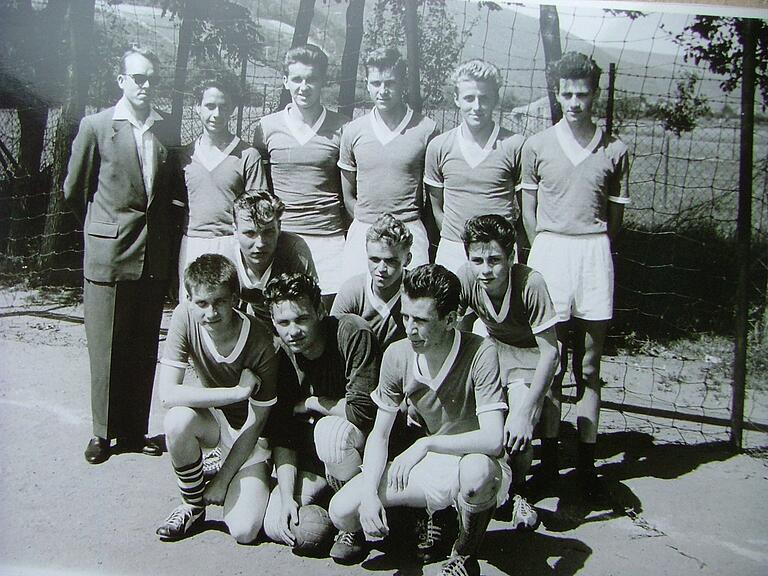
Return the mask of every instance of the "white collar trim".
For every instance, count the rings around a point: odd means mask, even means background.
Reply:
[[[399,124],[394,130],[390,130],[380,115],[377,109],[373,108],[369,115],[374,134],[382,145],[386,145],[397,137],[406,127],[411,121],[413,114],[413,110],[406,104],[406,112],[403,118]]]
[[[454,329],[453,343],[449,353],[435,378],[430,378],[427,363],[425,356],[414,352],[413,371],[414,378],[419,382],[426,385],[433,391],[437,391],[448,375],[458,357],[461,339],[460,331]]]
[[[201,147],[202,135],[195,142],[192,158],[200,164],[209,172],[211,172],[222,163],[240,142],[240,139],[235,135],[230,142],[223,151],[216,148],[210,148],[207,152],[203,152]]]
[[[495,123],[493,129],[484,146],[481,147],[473,138],[463,123],[459,126],[458,133],[459,144],[464,159],[471,168],[475,168],[480,164],[488,157],[498,137],[500,126]]]
[[[237,242],[234,242],[236,253],[235,263],[242,286],[248,289],[258,289],[263,291],[264,288],[270,279],[274,262],[274,258],[262,275],[260,280],[254,280],[252,274],[245,264]]]
[[[510,269],[508,279],[508,286],[503,299],[501,308],[498,314],[496,312],[492,302],[486,291],[481,288],[483,302],[488,313],[497,323],[502,323],[507,316],[510,309],[512,280],[511,277],[511,271]]]
[[[233,309],[242,319],[242,323],[238,340],[230,354],[226,357],[221,355],[216,348],[215,344],[205,328],[201,326],[201,331],[203,342],[209,352],[213,357],[216,362],[230,364],[236,360],[243,350],[250,330],[250,320],[239,310]]]
[[[314,125],[310,126],[303,122],[297,121],[290,115],[289,110],[294,107],[290,103],[284,110],[284,116],[286,125],[293,136],[302,146],[309,142],[315,136],[325,120],[326,116],[326,108],[323,106],[320,114]]]
[[[559,143],[565,154],[574,166],[578,165],[588,158],[592,154],[599,144],[602,138],[603,133],[600,127],[596,125],[594,135],[586,147],[582,147],[576,139],[566,119],[562,118],[555,126],[555,132]]]
[[[386,302],[374,293],[372,286],[372,279],[369,272],[366,275],[365,292],[366,296],[373,307],[385,322],[389,317],[393,308],[401,297],[401,290],[399,289],[392,298]]]

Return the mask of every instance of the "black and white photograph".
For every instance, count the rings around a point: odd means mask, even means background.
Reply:
[[[0,501],[0,576],[364,575],[467,576],[764,575],[768,565],[768,1],[494,0],[0,0]]]

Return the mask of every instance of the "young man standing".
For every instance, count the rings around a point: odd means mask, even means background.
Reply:
[[[110,440],[117,439],[117,451],[138,451],[152,455],[161,455],[161,448],[146,439],[157,355],[162,306],[167,290],[177,222],[182,214],[171,214],[171,204],[184,205],[180,198],[174,198],[175,183],[167,146],[173,137],[168,123],[151,105],[154,89],[159,79],[160,63],[155,53],[134,46],[123,55],[117,81],[123,95],[115,106],[83,119],[73,145],[63,192],[74,214],[83,225],[85,246],[84,273],[85,324],[90,362],[93,435],[85,451],[85,460],[94,465],[108,460],[112,450]]]
[[[386,509],[395,506],[423,508],[430,514],[456,503],[459,520],[459,532],[450,557],[440,573],[479,576],[478,549],[496,507],[505,500],[510,483],[510,470],[503,457],[504,397],[500,383],[497,356],[492,344],[473,334],[459,332],[454,328],[457,318],[461,287],[455,275],[439,265],[424,265],[408,273],[404,279],[403,309],[407,338],[391,345],[384,353],[380,382],[372,397],[378,408],[373,429],[366,444],[362,474],[353,479],[332,499],[329,511],[334,524],[342,530],[358,533],[344,545],[335,545],[330,554],[337,562],[352,563],[362,560],[368,552],[360,531],[370,538],[381,538],[389,533]],[[426,424],[427,433],[391,462],[386,463],[390,433],[401,403],[407,399]]]
[[[484,215],[468,219],[462,235],[468,262],[460,271],[459,276],[462,286],[462,307],[471,310],[464,320],[469,324],[476,317],[480,318],[497,350],[502,384],[505,390],[509,408],[504,427],[504,442],[509,454],[513,482],[511,504],[512,522],[515,527],[533,529],[537,523],[537,514],[524,497],[525,480],[533,458],[532,442],[534,430],[541,416],[559,360],[556,330],[557,316],[544,281],[540,274],[522,264],[514,263],[516,233],[512,224],[501,215]],[[556,454],[552,455],[552,446],[556,447],[559,412],[550,407],[544,414],[555,422],[544,422],[542,467],[556,465]]]
[[[296,502],[313,496],[326,485],[336,491],[359,472],[365,438],[373,423],[376,409],[370,396],[379,379],[380,351],[375,337],[363,319],[353,315],[326,316],[321,301],[320,289],[312,278],[304,274],[284,274],[271,280],[266,289],[265,296],[271,311],[273,324],[280,339],[278,400],[270,420],[270,438],[275,449],[278,486],[273,492],[266,524],[268,535],[274,539],[287,540],[286,523],[295,517]],[[314,473],[314,477],[307,477],[301,471]],[[274,518],[279,512],[279,521]]]
[[[205,80],[198,88],[195,109],[203,126],[203,134],[183,149],[181,155],[181,164],[186,191],[188,211],[187,225],[181,243],[179,262],[179,279],[183,280],[183,272],[188,264],[204,253],[231,254],[233,217],[232,208],[235,199],[243,193],[252,193],[267,187],[259,152],[241,140],[229,131],[229,120],[238,103],[236,89],[219,80]],[[183,300],[186,294],[182,282],[179,293],[179,301]]]
[[[471,60],[460,65],[453,73],[454,100],[463,121],[459,126],[435,138],[427,148],[424,181],[431,199],[434,217],[441,234],[436,261],[456,273],[466,261],[461,235],[466,220],[476,215],[489,214],[500,214],[514,224],[520,215],[516,192],[520,171],[520,156],[524,137],[507,131],[494,122],[492,116],[499,99],[500,74],[496,67],[480,60]]]
[[[244,194],[235,200],[233,209],[234,233],[237,241],[235,248],[229,247],[238,272],[241,300],[248,305],[249,311],[270,330],[272,330],[271,312],[264,298],[264,289],[271,278],[287,273],[305,273],[316,279],[317,275],[311,253],[305,242],[299,235],[281,230],[281,219],[284,209],[284,204],[267,190],[259,190],[252,194]]]
[[[194,524],[204,519],[206,504],[223,505],[225,522],[232,536],[240,543],[249,543],[255,539],[261,527],[269,493],[269,449],[260,436],[271,406],[276,403],[277,360],[270,334],[254,319],[236,310],[239,289],[236,268],[225,256],[206,253],[191,263],[186,270],[184,280],[187,297],[174,311],[164,350],[159,381],[161,401],[168,409],[164,423],[167,445],[183,502],[157,529],[157,534],[164,540],[175,540],[187,535]],[[202,448],[215,448],[221,452],[222,467],[207,484],[203,475]],[[186,368],[190,359],[202,386],[183,383]]]
[[[605,134],[593,121],[591,113],[599,92],[600,67],[585,54],[570,52],[548,70],[557,88],[557,95],[564,117],[554,126],[531,137],[524,146],[522,182],[524,223],[532,247],[528,263],[544,277],[555,307],[558,319],[558,337],[565,343],[570,318],[574,320],[574,348],[573,371],[577,378],[578,392],[577,408],[579,441],[577,469],[586,496],[594,494],[597,486],[594,459],[600,408],[600,363],[606,331],[613,312],[613,269],[611,243],[621,227],[624,206],[630,201],[626,191],[620,188],[628,170],[628,149],[619,139]],[[567,359],[564,345],[561,372],[555,383],[558,398]]]
[[[331,314],[335,316],[342,314],[355,314],[365,319],[375,334],[382,350],[386,349],[391,343],[406,337],[401,314],[401,292],[402,280],[405,268],[411,262],[411,249],[413,237],[406,224],[390,214],[383,214],[366,232],[366,248],[368,272],[359,274],[346,281],[342,286],[333,303]]]
[[[395,48],[380,48],[370,53],[365,60],[366,82],[374,107],[371,112],[353,121],[345,128],[342,136],[339,163],[341,169],[345,205],[352,221],[347,237],[344,253],[344,280],[366,270],[366,232],[379,216],[387,212],[403,221],[413,236],[413,267],[427,263],[429,244],[425,228],[422,221],[424,157],[427,144],[438,134],[435,122],[411,109],[403,98],[406,85],[406,63]]]
[[[339,257],[344,248],[346,227],[339,170],[337,166],[342,126],[348,121],[345,117],[324,107],[322,103],[322,90],[326,82],[328,59],[324,52],[316,46],[309,44],[291,49],[285,54],[283,84],[290,93],[292,101],[285,109],[262,118],[256,126],[255,146],[261,154],[273,192],[286,205],[282,228],[299,235],[307,242],[315,262],[324,299],[329,306],[341,283],[342,261]]]

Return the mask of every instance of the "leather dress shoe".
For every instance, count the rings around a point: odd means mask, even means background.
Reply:
[[[99,437],[93,437],[89,442],[85,451],[84,454],[86,461],[91,464],[99,464],[104,462],[109,458],[111,453],[109,440]]]
[[[140,453],[151,456],[161,456],[163,452],[162,447],[152,439],[142,436],[137,437],[121,438],[117,440],[117,449],[119,453]]]

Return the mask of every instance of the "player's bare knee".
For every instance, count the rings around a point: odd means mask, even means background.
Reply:
[[[183,406],[176,406],[169,409],[164,419],[164,430],[167,441],[172,442],[191,435],[195,424],[199,417],[197,413],[194,409]]]
[[[332,522],[337,529],[347,531],[355,531],[359,525],[357,518],[357,512],[360,502],[356,491],[348,489],[345,487],[331,499],[328,509],[329,516]]]
[[[499,464],[488,456],[480,454],[470,454],[462,457],[459,467],[459,487],[462,498],[468,502],[481,502],[490,499],[498,490],[501,480],[501,470]]]
[[[230,535],[240,544],[249,544],[256,540],[262,525],[261,521],[254,521],[253,519],[239,518],[229,518],[225,519]]]

